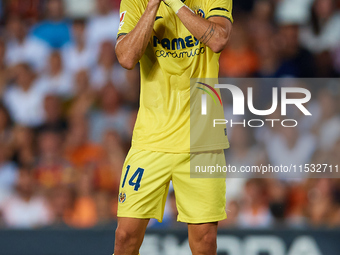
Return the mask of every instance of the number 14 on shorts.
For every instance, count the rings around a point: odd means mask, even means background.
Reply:
[[[130,186],[133,186],[135,191],[139,191],[138,190],[140,187],[140,183],[142,179],[144,173],[144,169],[142,168],[138,168],[133,174],[129,180],[128,183]],[[122,188],[124,188],[127,177],[130,169],[130,165],[128,165],[126,171],[122,184]],[[136,178],[136,182],[135,180]]]

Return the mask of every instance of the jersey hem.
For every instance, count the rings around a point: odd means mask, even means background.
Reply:
[[[208,146],[198,146],[192,147],[188,150],[175,150],[168,148],[160,148],[144,145],[146,146],[140,145],[134,145],[134,143],[131,147],[132,149],[143,150],[159,152],[172,153],[180,154],[182,153],[201,152],[212,151],[217,150],[221,150],[228,149],[230,146],[229,141],[226,145],[226,143],[220,144],[215,144]]]
[[[215,150],[228,149],[230,146],[229,142],[226,143],[216,144],[208,146],[202,145],[204,146],[197,146],[191,147],[191,152],[209,151]]]
[[[129,218],[144,219],[155,219],[159,222],[161,223],[163,219],[152,214],[139,214],[133,213],[129,214],[123,213],[117,213],[117,217],[125,218]]]
[[[179,216],[177,217],[177,221],[192,224],[200,224],[205,223],[218,222],[226,219],[227,218],[227,214],[225,213],[218,216],[202,218],[188,218]]]

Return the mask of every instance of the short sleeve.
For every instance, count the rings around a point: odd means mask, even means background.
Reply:
[[[228,19],[233,23],[232,10],[232,0],[210,0],[210,3],[208,9],[207,19],[211,17],[217,16],[224,17]]]
[[[131,30],[132,31],[137,24],[142,14],[140,10],[140,5],[139,7],[135,0],[122,0],[120,6],[120,22],[118,31],[117,38],[122,35],[128,34]]]

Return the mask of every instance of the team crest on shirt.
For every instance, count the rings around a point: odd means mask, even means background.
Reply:
[[[205,12],[200,8],[196,10],[195,9],[195,13],[200,16],[200,17],[205,18]]]
[[[124,203],[126,200],[126,193],[122,192],[119,194],[118,202],[119,200],[120,203]]]
[[[126,14],[127,11],[123,11],[125,12],[120,13],[120,19],[119,30],[121,30],[122,25],[123,27],[124,21]]]

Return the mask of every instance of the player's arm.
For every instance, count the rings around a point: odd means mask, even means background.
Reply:
[[[207,20],[197,15],[190,9],[179,0],[164,0],[164,2],[170,6],[175,12],[187,29],[201,42],[205,44],[215,52],[218,53],[222,51],[226,46],[230,36],[232,28],[232,22],[227,18],[219,16],[209,17]]]
[[[147,5],[146,9],[144,13],[141,17],[137,24],[132,31],[125,35],[119,36],[115,47],[116,51],[116,55],[118,60],[122,67],[132,70],[139,61],[143,55],[150,40],[157,11],[159,7],[161,0],[150,0]]]

